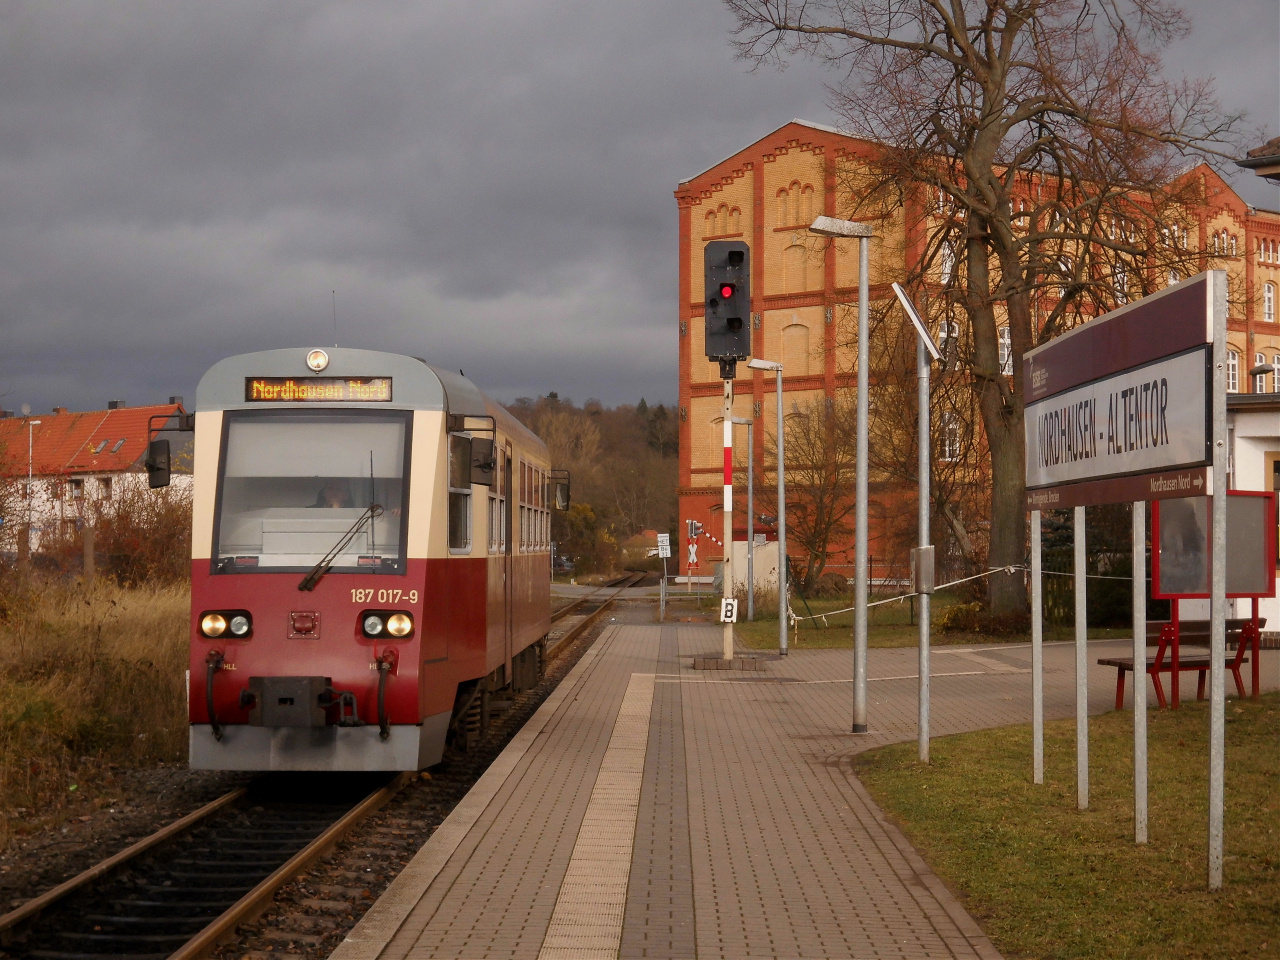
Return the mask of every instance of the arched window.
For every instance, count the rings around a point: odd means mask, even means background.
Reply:
[[[959,335],[959,326],[957,322],[944,320],[939,324],[938,341],[938,346],[944,357],[944,362],[950,359],[954,354]]]
[[[1013,372],[1012,350],[1010,328],[1006,326],[1001,326],[998,331],[998,338],[1000,373],[1006,376],[1011,376]]]
[[[944,284],[949,282],[954,278],[956,267],[956,253],[954,244],[946,240],[939,249],[938,258],[941,279]]]
[[[800,219],[796,222],[807,224],[812,223],[814,216],[813,206],[814,196],[814,188],[807,184],[803,189],[801,195],[801,214]]]
[[[1230,255],[1235,256],[1237,252],[1236,235],[1232,234],[1230,237]]]
[[[1113,283],[1115,295],[1116,304],[1124,304],[1128,302],[1128,285],[1127,266],[1121,262],[1117,262],[1113,269]]]
[[[729,221],[726,233],[735,234],[741,232],[740,220],[741,214],[740,208],[734,206],[729,212]]]
[[[791,376],[807,376],[810,371],[810,331],[806,325],[798,323],[790,323],[782,329],[782,361],[785,374]]]
[[[1274,369],[1272,376],[1272,392],[1280,392],[1280,354],[1275,354],[1272,358],[1272,362]]]
[[[790,224],[789,218],[790,212],[789,191],[785,188],[780,188],[777,193],[777,226],[785,226]]]
[[[784,292],[791,293],[807,290],[807,280],[806,273],[808,258],[808,252],[803,245],[797,243],[789,246],[783,251],[783,284]]]
[[[801,204],[802,202],[802,186],[799,181],[794,181],[789,185],[789,190],[791,202],[789,209],[788,219],[784,222],[788,224],[798,224],[802,222]]]
[[[945,462],[952,462],[958,460],[960,453],[961,427],[959,419],[952,410],[943,411],[939,440],[939,460]]]
[[[1174,285],[1180,281],[1180,275],[1178,269],[1170,269],[1168,275],[1168,285]]]
[[[1226,386],[1227,392],[1231,393],[1235,393],[1239,391],[1239,354],[1233,350],[1229,350],[1227,355]]]
[[[1266,374],[1258,374],[1254,376],[1253,393],[1262,393],[1266,392]],[[1265,363],[1266,359],[1264,353],[1255,353],[1255,366],[1259,366]]]
[[[1274,283],[1268,282],[1264,284],[1263,293],[1263,320],[1270,322],[1274,322],[1276,318],[1275,310],[1276,308],[1276,288]]]

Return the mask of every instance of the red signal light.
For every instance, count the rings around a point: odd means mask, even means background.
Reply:
[[[733,285],[729,284],[722,284],[720,288],[720,295],[721,299],[728,299],[732,297],[735,289]]]

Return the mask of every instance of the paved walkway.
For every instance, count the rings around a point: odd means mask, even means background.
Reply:
[[[915,649],[873,650],[869,661],[869,735],[849,735],[851,656],[848,651],[796,651],[757,674],[694,672],[693,657],[719,655],[719,626],[611,624],[338,950],[332,960],[387,958],[806,957],[871,958],[1000,957],[974,921],[877,808],[849,770],[850,756],[873,745],[915,738]],[[993,648],[935,647],[933,662],[933,734],[942,734],[1028,721],[1030,710],[1029,646]],[[1046,715],[1073,715],[1072,645],[1046,644]],[[1092,666],[1090,712],[1109,710],[1114,698],[1114,670]],[[1090,644],[1090,662],[1126,647],[1117,642]],[[1264,661],[1264,677],[1275,687],[1274,664]]]

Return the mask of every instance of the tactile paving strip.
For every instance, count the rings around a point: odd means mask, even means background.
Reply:
[[[591,960],[617,957],[622,933],[635,830],[645,763],[654,690],[654,674],[631,675],[581,826],[538,960]]]

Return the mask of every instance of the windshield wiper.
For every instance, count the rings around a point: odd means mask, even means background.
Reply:
[[[324,555],[298,585],[299,591],[312,591],[321,578],[329,571],[337,557],[346,549],[365,524],[384,512],[384,508],[377,504],[371,504],[342,536],[336,544]]]

